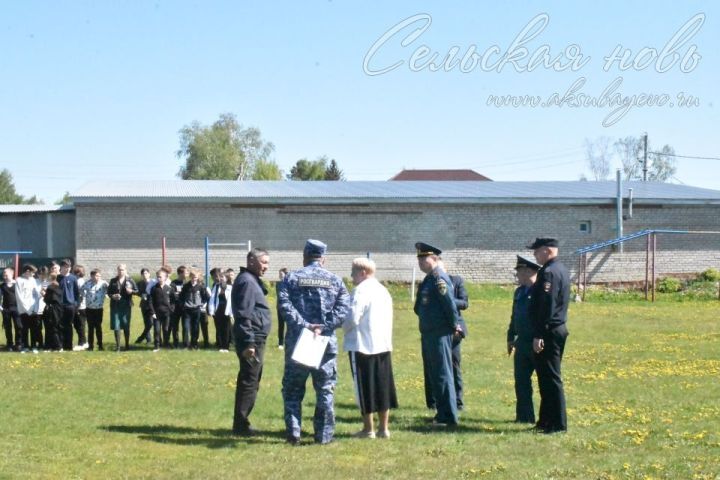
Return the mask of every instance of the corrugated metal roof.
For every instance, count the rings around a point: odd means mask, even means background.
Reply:
[[[41,213],[74,210],[74,205],[45,205],[41,204],[25,205],[18,205],[12,204],[10,205],[0,205],[0,213]]]
[[[567,181],[563,182],[498,182],[476,181],[425,181],[403,182],[373,181],[207,181],[172,180],[168,181],[95,181],[87,183],[71,195],[75,203],[152,201],[157,198],[172,202],[192,200],[198,202],[263,203],[328,203],[515,203],[607,203],[616,197],[616,182]],[[623,187],[624,195],[632,187],[635,201],[639,203],[685,203],[720,204],[720,191],[675,184],[648,182],[624,182]]]

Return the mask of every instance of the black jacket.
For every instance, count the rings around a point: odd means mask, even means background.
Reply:
[[[231,290],[231,299],[233,315],[235,321],[234,330],[237,351],[240,352],[257,344],[264,344],[271,328],[271,312],[266,297],[268,291],[261,279],[245,268],[241,268],[241,272],[236,279]]]
[[[528,312],[532,289],[532,287],[526,287],[522,285],[516,288],[513,297],[513,302],[511,318],[507,333],[507,342],[513,342],[517,339],[519,342],[532,343],[533,335],[533,329],[530,321]]]
[[[149,294],[147,293],[147,289],[148,281],[142,279],[137,282],[137,291],[136,293],[141,299],[139,306],[141,310],[145,312],[150,311],[149,298]]]
[[[570,296],[570,278],[568,270],[557,258],[549,260],[539,271],[536,282],[533,286],[530,299],[529,312],[534,338],[543,338],[546,332],[566,323]]]
[[[131,305],[133,305],[133,300],[132,298],[133,294],[137,294],[138,289],[134,281],[128,276],[126,276],[124,282],[120,285],[118,277],[112,278],[109,283],[107,293],[111,300],[111,302],[125,301]],[[116,301],[112,299],[112,295],[120,293],[121,299]],[[132,290],[129,294],[126,289],[128,287]]]
[[[156,283],[150,291],[150,298],[148,304],[148,308],[151,314],[168,314],[172,311],[170,295],[173,288],[173,286]]]

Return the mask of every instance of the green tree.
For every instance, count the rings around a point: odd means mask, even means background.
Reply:
[[[326,169],[325,174],[325,180],[345,181],[345,178],[343,172],[339,167],[335,159],[332,159]]]
[[[16,191],[12,175],[8,169],[3,169],[0,173],[0,204],[38,204],[42,203],[35,195],[26,199]]]
[[[339,167],[335,159],[330,159],[326,156],[319,156],[316,160],[312,161],[305,159],[299,159],[291,169],[288,179],[293,180],[313,181],[324,180],[334,180],[338,181],[345,180],[343,172]]]
[[[259,129],[252,127],[244,128],[232,113],[224,113],[216,122],[209,126],[203,126],[198,121],[184,127],[179,131],[180,145],[177,156],[185,161],[177,175],[184,179],[195,179],[242,180],[253,177],[256,164],[269,161],[269,157],[274,150],[274,144],[263,140]],[[267,168],[264,164],[263,169]]]
[[[252,180],[283,180],[283,172],[274,160],[258,160],[253,167]]]
[[[299,159],[291,169],[288,178],[291,180],[311,181],[324,180],[327,166],[325,158],[321,157],[316,160],[312,161],[305,159]]]
[[[0,204],[21,204],[23,199],[21,195],[16,192],[12,175],[7,169],[3,169],[0,173]]]
[[[55,205],[67,205],[72,204],[72,200],[71,200],[69,192],[66,191],[63,197],[55,202]]]

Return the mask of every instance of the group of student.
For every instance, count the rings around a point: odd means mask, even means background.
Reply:
[[[141,279],[136,282],[130,277],[124,264],[118,265],[116,275],[107,282],[99,269],[91,270],[87,279],[85,268],[66,259],[38,268],[31,264],[24,264],[17,279],[13,268],[4,268],[0,285],[0,300],[7,350],[21,352],[60,351],[104,350],[103,337],[103,320],[105,301],[109,299],[110,328],[114,334],[116,351],[130,349],[130,320],[135,297],[140,298],[139,308],[143,318],[144,329],[134,342],[152,344],[155,351],[165,348],[198,349],[201,334],[205,349],[209,348],[208,317],[213,316],[216,332],[215,344],[220,352],[229,352],[232,341],[232,323],[231,290],[236,273],[231,269],[214,268],[209,272],[214,282],[211,288],[204,286],[199,270],[182,266],[176,269],[177,277],[170,281],[171,267],[163,266],[152,277],[148,268],[141,268]],[[77,342],[73,347],[74,335],[77,334]]]

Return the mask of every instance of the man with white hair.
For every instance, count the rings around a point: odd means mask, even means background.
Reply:
[[[363,429],[354,436],[358,438],[389,438],[389,410],[398,406],[391,362],[393,314],[392,298],[387,290],[375,277],[376,267],[374,261],[360,256],[352,261],[351,277],[355,287],[351,294],[351,310],[343,322],[344,336],[344,350],[349,352],[350,364],[355,386],[355,395],[363,417]],[[374,429],[373,413],[377,413],[380,425],[377,434]]]

